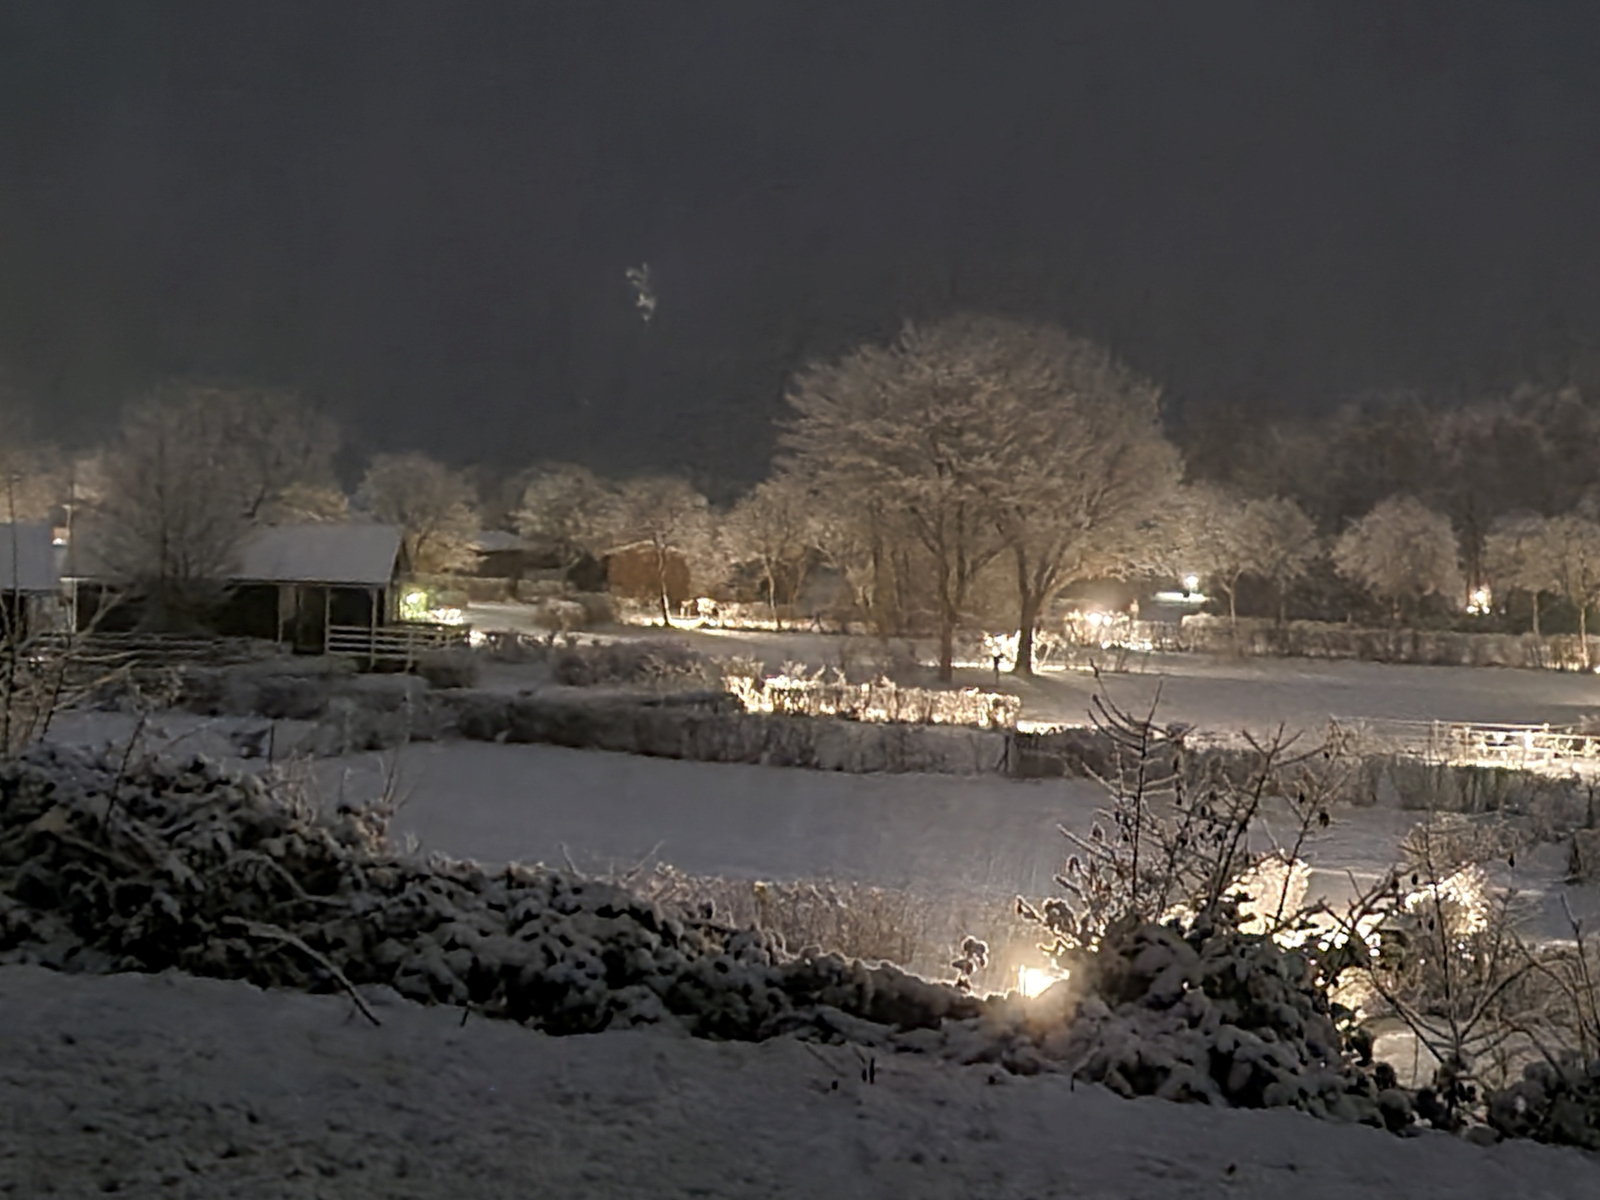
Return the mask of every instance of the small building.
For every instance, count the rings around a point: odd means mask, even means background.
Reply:
[[[652,605],[660,603],[663,584],[668,604],[675,610],[694,595],[688,563],[682,555],[670,549],[666,551],[664,565],[659,561],[657,548],[647,540],[615,548],[603,557],[607,584],[612,595]]]
[[[2,523],[0,527],[0,636],[16,638],[55,628],[62,616],[60,574],[52,527],[46,523]]]
[[[271,639],[303,653],[321,653],[328,647],[329,631],[335,628],[370,631],[398,622],[401,576],[408,572],[401,529],[393,525],[354,523],[278,524],[253,530],[238,548],[237,566],[226,581],[229,596],[215,618],[217,633]]]

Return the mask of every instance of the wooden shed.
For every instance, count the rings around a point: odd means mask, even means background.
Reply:
[[[227,580],[230,596],[215,620],[219,634],[258,637],[277,641],[303,653],[323,653],[328,647],[330,631],[339,628],[371,632],[398,621],[400,577],[406,570],[402,531],[396,526],[364,523],[315,523],[268,526],[251,531],[239,548],[236,567]]]

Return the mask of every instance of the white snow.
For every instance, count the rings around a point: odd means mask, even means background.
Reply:
[[[67,977],[31,967],[0,967],[0,1194],[31,1197],[103,1194],[205,1198],[423,1198],[902,1197],[1003,1200],[1027,1197],[1294,1197],[1298,1200],[1405,1195],[1409,1200],[1593,1196],[1600,1187],[1600,1161],[1575,1151],[1514,1142],[1483,1148],[1433,1133],[1407,1139],[1282,1111],[1249,1112],[1119,1098],[1056,1076],[1022,1078],[905,1055],[879,1059],[870,1085],[857,1050],[780,1040],[733,1045],[636,1032],[562,1038],[393,1000],[378,1005],[379,1029],[359,1019],[343,997],[261,992],[246,985],[172,976]]]
[[[1227,658],[1193,654],[1131,655],[1127,671],[1101,676],[1112,698],[1141,712],[1161,688],[1160,718],[1217,733],[1274,730],[1280,722],[1315,737],[1325,731],[1329,717],[1569,725],[1600,714],[1600,675],[1502,668],[1449,667],[1301,659]],[[884,652],[907,642],[811,633],[621,627],[580,636],[677,641],[714,657],[752,656],[774,669],[790,659],[816,668]],[[975,668],[956,671],[958,685],[997,688],[1022,696],[1026,720],[1083,725],[1099,684],[1092,675],[1077,671],[1045,671],[1030,681]],[[527,606],[508,604],[472,604],[466,618],[478,628],[530,630]],[[518,669],[497,666],[485,675],[502,688],[515,689]],[[922,643],[916,647],[924,664],[933,662],[933,647]]]
[[[253,582],[301,582],[386,587],[392,581],[403,535],[397,526],[362,522],[279,524],[253,530],[238,550],[239,565],[232,579]]]

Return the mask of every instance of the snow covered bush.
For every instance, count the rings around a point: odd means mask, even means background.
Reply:
[[[1402,1128],[1412,1120],[1406,1095],[1350,1061],[1313,960],[1262,935],[1241,933],[1227,913],[1218,919],[1181,928],[1175,924],[1119,924],[1108,930],[1094,948],[1069,952],[1058,961],[1069,973],[1069,981],[1055,986],[1079,997],[1074,1017],[1045,1046],[1046,1052],[1072,1062],[1078,1077],[1102,1083],[1121,1094],[1252,1107],[1296,1107],[1320,1116]]]
[[[550,662],[554,682],[570,686],[619,686],[708,685],[718,677],[717,669],[706,657],[679,643],[668,641],[631,641],[561,645],[552,650]]]
[[[366,1012],[361,989],[382,984],[415,1001],[456,1005],[562,1034],[641,1024],[670,1024],[696,1035],[748,1039],[805,1029],[826,1037],[860,1025],[885,1041],[895,1029],[937,1028],[943,1020],[976,1018],[983,1003],[897,970],[819,954],[788,955],[776,934],[674,916],[620,888],[568,873],[515,866],[491,872],[475,864],[398,855],[386,843],[384,810],[347,808],[325,817],[296,793],[283,794],[270,777],[231,775],[202,760],[132,762],[46,746],[0,764],[0,962],[32,962],[72,971],[181,971],[306,990],[345,990]]]
[[[733,672],[724,673],[724,686],[738,698],[747,712],[839,717],[851,720],[899,723],[964,725],[988,729],[1015,729],[1022,705],[1017,697],[975,689],[943,690],[903,687],[884,677],[870,683],[850,684],[837,671],[830,679],[790,663],[777,677],[761,678]]]

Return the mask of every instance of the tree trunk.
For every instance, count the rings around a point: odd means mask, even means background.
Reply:
[[[1536,589],[1531,592],[1532,616],[1532,632],[1535,637],[1541,636],[1540,619],[1540,592]]]
[[[769,608],[776,629],[781,631],[782,627],[778,614],[778,607],[776,601],[776,587],[775,574],[772,567],[769,563],[765,569],[768,590]]]
[[[1237,624],[1236,593],[1237,581],[1227,587],[1229,607],[1230,626],[1236,630]]]
[[[1041,605],[1038,598],[1024,593],[1019,617],[1018,638],[1013,674],[1030,679],[1034,675],[1033,664],[1035,631]]]
[[[1580,601],[1578,608],[1581,655],[1581,661],[1585,670],[1589,670],[1591,665],[1589,645],[1587,637],[1587,626],[1586,621],[1588,605],[1586,601]]]
[[[1279,627],[1286,625],[1287,595],[1287,584],[1279,581],[1278,591],[1277,623]]]
[[[950,682],[953,678],[953,646],[956,624],[954,617],[947,613],[941,613],[938,677],[942,682]]]
[[[660,610],[664,627],[671,627],[671,623],[667,579],[667,556],[665,551],[658,549],[656,553]]]
[[[1012,674],[1027,678],[1033,677],[1033,654],[1035,631],[1043,597],[1042,590],[1032,586],[1026,555],[1019,545],[1013,552],[1016,566],[1018,594],[1020,599],[1017,646]]]

